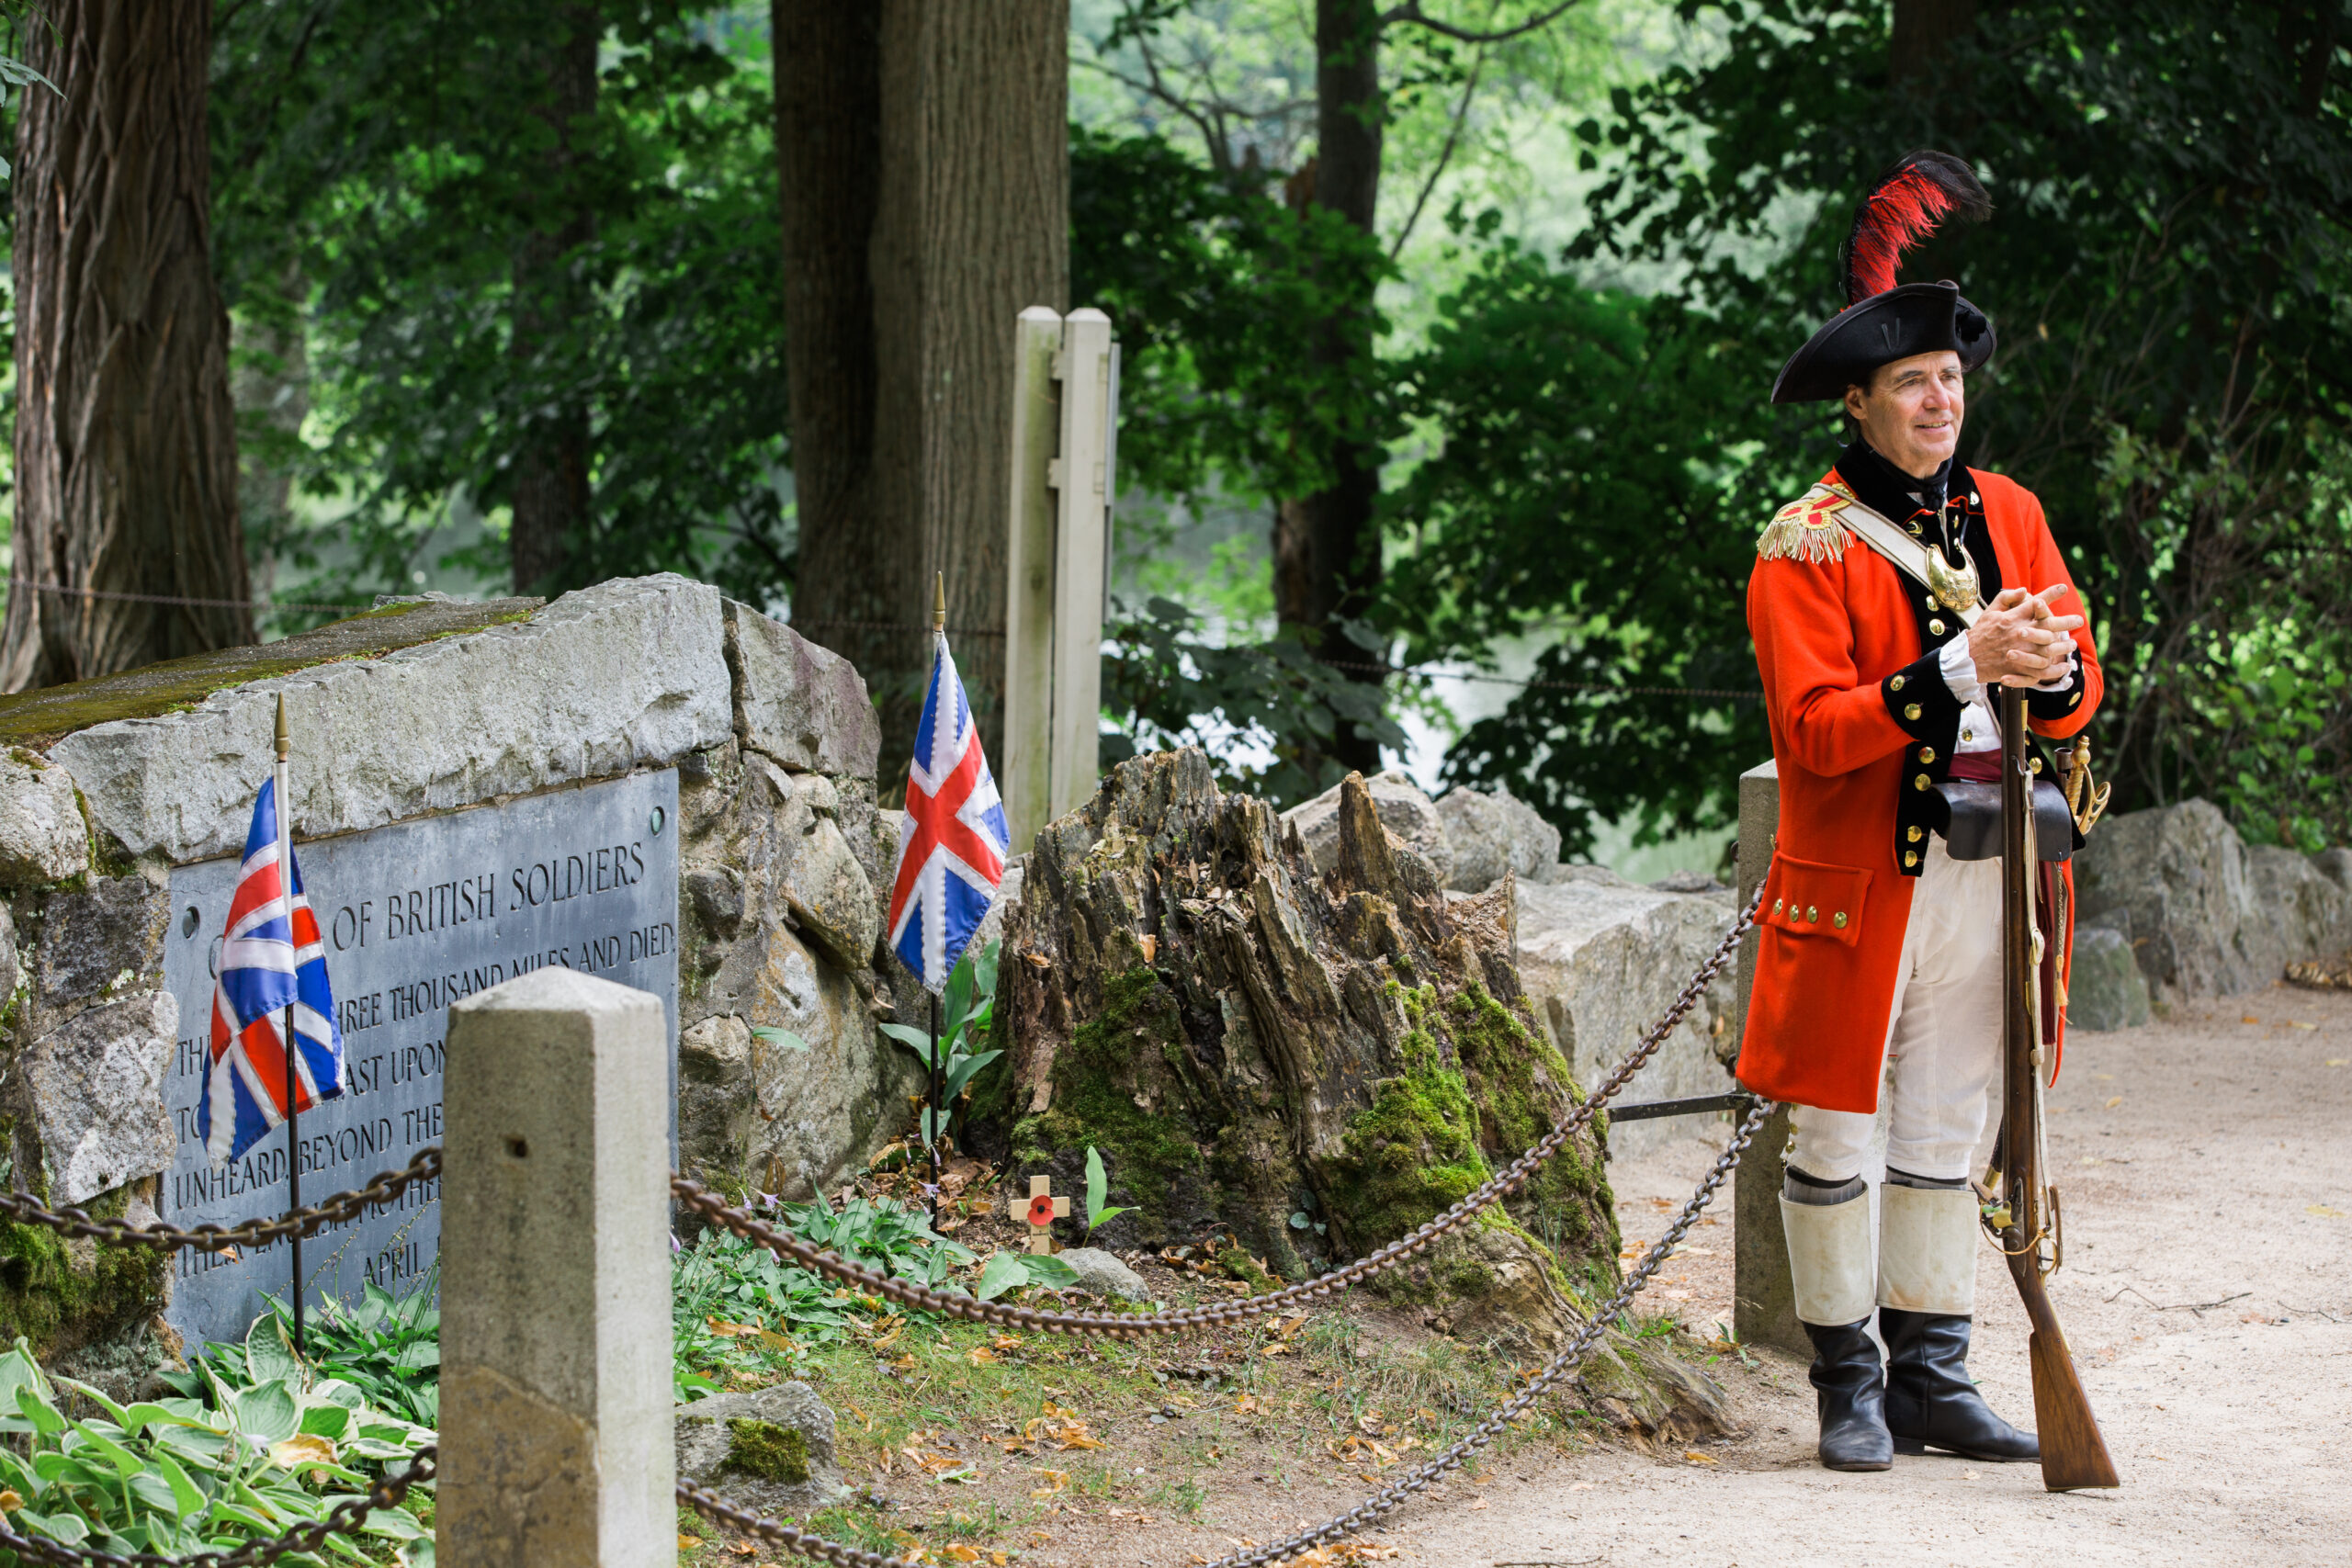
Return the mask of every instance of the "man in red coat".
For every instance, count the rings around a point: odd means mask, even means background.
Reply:
[[[1841,400],[1854,437],[1821,484],[1767,527],[1749,586],[1749,609],[1780,782],[1780,815],[1737,1077],[1754,1092],[1790,1103],[1792,1134],[1781,1205],[1799,1317],[1815,1345],[1822,1462],[1838,1470],[1886,1470],[1897,1447],[1998,1461],[2038,1458],[2038,1444],[1989,1410],[1967,1372],[1980,1215],[1967,1179],[1999,1068],[2003,1017],[2000,861],[1952,856],[1948,781],[1996,779],[2000,745],[1989,685],[2026,686],[2031,728],[2045,738],[2069,737],[2088,722],[2102,694],[2100,671],[2068,573],[2035,497],[2011,480],[1957,464],[1967,376],[1992,355],[1992,323],[1950,283],[1894,285],[1900,252],[1949,211],[1984,212],[1983,189],[1957,158],[1924,152],[1902,159],[1865,200],[1846,249],[1849,305],[1787,363],[1774,401]],[[1933,549],[1928,582],[1914,579],[1861,541],[1845,522],[1863,506]],[[1883,1120],[1886,1171],[1875,1228],[1862,1168]]]

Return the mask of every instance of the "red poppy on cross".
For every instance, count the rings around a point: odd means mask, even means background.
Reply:
[[[1010,1202],[1010,1213],[1014,1219],[1025,1220],[1031,1228],[1026,1249],[1033,1254],[1051,1254],[1050,1224],[1054,1219],[1068,1216],[1071,1211],[1069,1197],[1050,1194],[1050,1176],[1033,1176],[1030,1179],[1030,1195],[1026,1201],[1016,1198]]]

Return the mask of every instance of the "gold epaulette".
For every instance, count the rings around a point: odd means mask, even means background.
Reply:
[[[1760,559],[1786,558],[1816,563],[1841,559],[1849,537],[1849,530],[1836,516],[1854,497],[1840,485],[1818,485],[1799,500],[1781,508],[1762,531],[1757,549]]]

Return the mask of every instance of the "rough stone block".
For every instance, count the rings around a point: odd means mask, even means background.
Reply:
[[[40,941],[34,953],[30,1027],[43,1033],[84,1006],[137,982],[160,983],[163,966],[162,953],[169,910],[168,893],[138,875],[117,878],[91,877],[84,887],[53,892],[46,900]]]
[[[2352,893],[2352,848],[2338,847],[2327,850],[2311,857],[2314,868],[2337,886]]]
[[[659,998],[552,964],[453,1005],[447,1044],[443,1267],[442,1474],[435,1527],[437,1560],[448,1568],[655,1568],[676,1562],[670,1282],[666,1024]]]
[[[24,974],[13,918],[6,903],[0,903],[0,1009],[5,1009],[8,999],[14,996]]]
[[[320,665],[210,694],[190,711],[104,723],[65,737],[50,752],[80,786],[94,820],[137,855],[160,854],[178,863],[231,852],[243,845],[254,791],[266,771],[276,698],[284,692],[295,743],[294,824],[304,838],[356,830],[488,799],[673,761],[729,739],[733,721],[719,593],[710,586],[666,574],[609,581],[558,598],[526,619],[447,637],[375,657]]]
[[[1547,883],[1555,880],[1561,834],[1530,807],[1498,787],[1491,794],[1456,787],[1436,802],[1453,862],[1447,886],[1458,892],[1479,893],[1492,886],[1508,870],[1522,882]]]
[[[1385,829],[1430,865],[1442,886],[1451,875],[1453,860],[1444,823],[1435,805],[1408,774],[1392,769],[1365,781]],[[1342,785],[1335,785],[1325,793],[1282,814],[1282,820],[1296,829],[1317,870],[1328,874],[1338,862],[1340,840],[1339,813]]]
[[[2256,845],[2246,848],[2246,866],[2252,895],[2261,913],[2261,923],[2278,951],[2279,964],[2338,956],[2352,943],[2352,892],[2327,876],[2312,857],[2278,846]]]
[[[1093,1295],[1112,1297],[1134,1303],[1149,1302],[1149,1291],[1142,1278],[1113,1254],[1103,1249],[1090,1247],[1067,1249],[1055,1255],[1079,1275],[1080,1288]]]
[[[0,886],[30,886],[62,880],[87,869],[88,832],[74,798],[73,779],[65,769],[45,763],[35,765],[0,752]]]
[[[18,1061],[50,1179],[51,1202],[74,1204],[169,1168],[175,1147],[161,1089],[170,1066],[179,1021],[178,1003],[169,992],[153,989],[85,1010],[28,1045]]]
[[[2267,986],[2278,978],[2285,959],[2248,876],[2245,847],[2224,816],[2208,801],[2196,800],[2106,818],[2075,861],[2079,922],[2112,924],[2127,936],[2154,995],[2171,999],[2234,994]]]
[[[2130,939],[2112,926],[2078,927],[2074,942],[2068,990],[2067,1021],[2073,1029],[2104,1032],[2133,1027],[2148,1022],[2152,1010],[2147,982],[2135,961]]]
[[[793,770],[874,778],[880,745],[879,719],[861,677],[848,660],[806,640],[797,632],[731,599],[725,604],[727,654],[735,676],[734,721],[741,743]]]
[[[834,1414],[807,1383],[791,1382],[755,1391],[716,1393],[675,1409],[675,1459],[678,1480],[701,1485],[757,1514],[803,1517],[837,1501],[843,1491],[836,1457]]]
[[[1519,972],[1531,1006],[1584,1090],[1590,1092],[1668,1007],[1730,928],[1734,913],[1719,898],[1665,893],[1597,876],[1554,885],[1521,885],[1517,889]],[[1731,1030],[1736,980],[1728,964],[1700,1001],[1618,1097],[1624,1103],[1719,1093],[1734,1087],[1713,1047]],[[1693,1122],[1652,1120],[1611,1126],[1611,1157],[1640,1152],[1688,1133]]]
[[[874,887],[837,818],[840,799],[831,781],[820,774],[787,774],[762,758],[755,762],[775,797],[775,816],[770,829],[774,842],[772,865],[792,919],[832,964],[847,971],[865,967],[874,948],[881,919]]]

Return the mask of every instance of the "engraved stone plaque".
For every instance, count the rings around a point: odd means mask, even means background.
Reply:
[[[440,1141],[442,1044],[450,1003],[545,964],[560,964],[660,996],[667,1012],[671,1080],[674,1092],[677,1035],[677,777],[665,769],[308,843],[295,844],[306,891],[319,919],[347,1061],[345,1096],[300,1116],[301,1198],[308,1204],[407,1164],[418,1148]],[[233,1224],[286,1211],[288,1137],[281,1127],[217,1170],[207,1160],[198,1132],[218,948],[239,864],[227,858],[175,867],[164,980],[180,1005],[180,1036],[165,1093],[177,1151],[162,1190],[162,1217],[174,1224]],[[401,1296],[424,1280],[438,1254],[438,1181],[302,1242],[305,1301],[356,1300],[370,1280]],[[204,1341],[242,1338],[267,1292],[285,1300],[290,1282],[290,1245],[284,1242],[235,1258],[178,1251],[167,1319],[193,1350]]]

